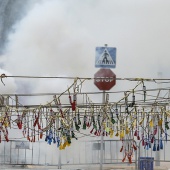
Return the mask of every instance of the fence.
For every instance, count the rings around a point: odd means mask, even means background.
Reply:
[[[38,165],[53,166],[57,166],[61,168],[61,166],[68,165],[91,165],[100,164],[100,140],[94,140],[92,141],[82,141],[80,142],[76,141],[72,142],[72,145],[64,150],[61,150],[61,151],[57,148],[56,144],[49,145],[45,142],[38,142],[32,143],[20,141],[12,141],[6,142],[2,141],[0,145],[0,164],[21,165]],[[122,142],[118,140],[104,140],[103,148],[104,150],[103,160],[103,164],[128,164],[128,162],[126,162],[122,163],[122,155],[119,151],[122,145]],[[134,155],[133,160],[133,166],[135,162],[136,164],[136,155]]]
[[[153,158],[153,162],[154,164],[152,165],[156,166],[160,166],[160,163],[162,163],[162,165],[170,162],[170,151],[169,153],[170,140],[162,140],[163,146],[162,150],[161,148],[160,150],[160,141],[156,139],[156,147],[156,151],[153,151],[154,144],[151,144],[151,148],[147,148],[146,146],[145,150],[141,144],[142,142],[141,141],[137,144],[139,145],[138,154],[138,161],[140,161],[140,158],[147,158],[145,159]],[[158,143],[159,145],[159,150],[157,147],[158,147]],[[138,168],[139,169],[140,169],[139,165]],[[158,152],[157,150],[158,149]]]
[[[3,141],[0,145],[0,164],[21,165],[36,165],[57,166],[59,167],[67,165],[91,165],[100,164],[100,140],[95,140],[91,141],[73,141],[70,147],[68,147],[64,150],[59,150],[55,144],[49,145],[45,142],[42,141],[33,143],[29,142],[17,141],[11,141],[7,142]],[[137,152],[133,157],[133,162],[132,166],[136,166],[141,157],[144,158],[154,158],[154,164],[161,162],[162,163],[170,162],[170,155],[169,148],[170,140],[163,140],[163,149],[158,150],[160,151],[153,151],[153,143],[150,149],[145,149],[141,146],[141,142],[138,143],[138,148]],[[122,165],[122,159],[123,155],[119,151],[122,145],[122,142],[118,140],[104,140],[103,149],[104,147],[103,164],[113,164]],[[128,165],[128,161],[123,164]],[[159,152],[159,157],[157,157],[158,152]],[[135,155],[138,154],[138,156]],[[137,168],[140,169],[140,167]]]

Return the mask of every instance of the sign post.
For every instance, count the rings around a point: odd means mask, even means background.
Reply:
[[[103,170],[102,165],[103,167],[103,147],[104,141],[103,143],[104,139],[103,133],[104,131],[103,124],[101,124],[101,143],[100,147],[101,145],[100,150],[100,170]],[[103,89],[102,98],[102,102],[104,105],[105,101],[105,92]]]
[[[115,68],[116,66],[116,48],[107,47],[107,44],[105,44],[105,47],[96,47],[96,54],[95,63],[95,67],[99,68],[101,69],[97,71],[94,76],[94,83],[98,88],[99,90],[103,90],[102,99],[102,103],[105,104],[105,92],[106,90],[110,90],[116,83],[116,75],[108,68]],[[101,135],[100,160],[100,170],[103,170],[103,142],[104,138],[103,133],[104,131],[103,122],[101,122]],[[102,119],[101,121],[103,121]]]

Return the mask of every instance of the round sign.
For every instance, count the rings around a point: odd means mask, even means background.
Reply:
[[[109,69],[105,69],[101,68],[101,69],[97,71],[94,75],[94,83],[99,89],[100,90],[110,90],[116,83],[116,75]]]

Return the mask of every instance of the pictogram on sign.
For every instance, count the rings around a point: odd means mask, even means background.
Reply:
[[[96,47],[96,54],[95,63],[95,67],[102,68],[115,68],[116,66],[116,48],[109,47],[105,46],[107,47]]]

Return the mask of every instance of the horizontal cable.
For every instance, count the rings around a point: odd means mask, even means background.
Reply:
[[[18,76],[12,75],[14,76],[10,75],[9,76],[7,75],[3,74],[2,73],[1,78],[9,78],[7,77],[16,78],[31,78],[35,79],[34,78],[46,79],[50,78],[48,79],[85,79],[89,80],[94,79],[104,79],[101,77],[102,78],[96,77],[98,78],[90,77],[76,77],[60,76]],[[114,78],[111,77],[110,79],[121,80],[136,81],[163,81],[161,80],[165,81],[170,81],[170,78],[116,78],[118,77]],[[166,83],[168,82],[164,82]],[[109,77],[108,78],[109,80]]]
[[[31,93],[21,94],[17,93],[16,95],[16,93],[12,94],[6,93],[7,94],[3,93],[5,94],[0,94],[2,96],[17,96],[15,95],[20,96],[45,96],[50,95],[48,96],[55,95],[59,95],[62,93]],[[98,91],[100,92],[78,92],[75,94],[80,95],[84,95],[88,94],[86,95],[93,94],[101,94],[104,92],[102,91]],[[160,88],[150,89],[146,89],[146,92],[152,91],[156,91],[160,90],[162,91],[166,90],[170,90],[170,87],[166,87],[168,88]],[[129,92],[132,92],[132,90],[127,90],[125,91],[105,91],[105,92],[109,94]],[[136,93],[137,92],[143,92],[143,88],[142,90],[137,90],[133,91]],[[69,95],[69,94],[73,95],[73,93],[65,93],[61,95]]]

